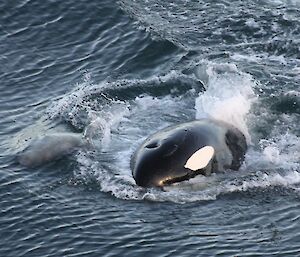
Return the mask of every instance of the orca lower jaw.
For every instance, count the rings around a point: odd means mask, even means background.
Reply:
[[[164,180],[160,181],[159,186],[168,186],[172,184],[177,183],[184,181],[186,181],[192,178],[193,178],[198,175],[204,175],[206,174],[204,169],[202,169],[195,171],[190,170],[186,169],[187,171],[187,173],[185,175],[176,177],[168,178]]]

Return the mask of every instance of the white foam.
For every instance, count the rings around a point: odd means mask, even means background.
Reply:
[[[248,180],[242,182],[241,185],[236,185],[232,184],[227,186],[226,192],[246,191],[250,189],[257,188],[267,188],[273,186],[280,186],[289,187],[292,185],[300,183],[300,173],[296,171],[291,171],[283,175],[282,175],[278,173],[270,174],[264,173],[266,174],[260,174],[259,177]]]
[[[260,27],[258,23],[253,19],[255,18],[249,18],[245,23],[248,27],[253,28],[259,28]]]
[[[232,54],[231,54],[230,58],[235,61],[249,62],[253,62],[259,64],[271,63],[283,65],[287,65],[288,61],[288,58],[283,55],[271,55],[266,53],[256,54],[244,54],[234,53]],[[294,59],[293,62],[295,62]]]
[[[232,60],[239,61],[244,61],[249,62],[260,63],[262,59],[262,56],[260,55],[253,55],[255,54],[249,55],[241,54],[237,53],[233,53],[230,57]]]
[[[143,192],[141,192],[141,189],[137,188],[133,185],[132,181],[128,180],[127,181],[122,178],[115,175],[115,174],[108,171],[107,167],[101,164],[101,159],[100,161],[96,161],[88,156],[84,152],[80,152],[77,156],[77,161],[79,165],[79,169],[75,170],[74,173],[75,177],[80,180],[85,182],[86,184],[90,183],[95,180],[100,187],[101,191],[113,194],[117,198],[134,200],[142,199]]]
[[[89,123],[85,129],[84,136],[94,143],[96,140],[100,139],[101,143],[101,151],[106,151],[109,147],[111,139],[112,130],[117,128],[120,123],[125,120],[130,113],[128,107],[124,102],[118,101],[112,101],[110,105],[107,109],[99,111],[94,111],[90,110],[88,114]]]
[[[90,103],[85,101],[84,97],[88,94],[87,93],[91,87],[92,86],[92,82],[91,77],[89,73],[85,73],[83,82],[75,85],[74,89],[69,92],[62,97],[53,102],[53,104],[47,109],[47,113],[50,119],[67,116],[68,120],[69,120],[74,123],[76,123],[76,116],[78,112],[79,107],[84,108],[88,108],[88,107]]]
[[[199,96],[196,100],[195,106],[196,110],[196,118],[200,118],[208,116],[230,123],[240,129],[245,135],[249,143],[251,139],[246,122],[246,116],[250,110],[252,104],[256,98],[253,89],[257,85],[249,74],[240,73],[234,64],[224,64],[220,65],[214,64],[209,64],[207,68],[207,73],[209,77],[207,86],[207,90],[203,93],[199,94]]]
[[[263,149],[263,154],[264,159],[270,162],[274,169],[281,168],[287,170],[295,170],[300,172],[300,142],[299,137],[288,132],[286,133],[272,138],[268,140],[260,140],[260,144]]]
[[[279,163],[279,157],[280,153],[278,148],[274,146],[267,146],[263,151],[263,155],[265,156],[268,161],[274,163],[274,164]]]

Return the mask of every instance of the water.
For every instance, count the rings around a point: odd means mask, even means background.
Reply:
[[[0,256],[248,256],[299,256],[300,246],[299,222],[300,158],[300,93],[299,89],[300,67],[300,14],[298,1],[275,0],[191,1],[178,0],[170,2],[157,0],[137,1],[122,0],[115,3],[108,1],[50,1],[16,0],[0,2],[0,119],[0,159],[1,231]],[[213,117],[231,122],[244,132],[250,147],[240,172],[219,174],[206,178],[199,177],[161,191],[156,189],[141,189],[134,184],[129,166],[130,157],[136,148],[146,137],[160,128],[202,117]],[[92,139],[93,148],[82,150],[54,163],[32,169],[21,167],[15,157],[36,137],[59,131],[83,132]]]

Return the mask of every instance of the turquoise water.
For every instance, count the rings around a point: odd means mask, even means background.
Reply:
[[[162,1],[158,0],[136,1],[123,0],[115,3],[108,1],[53,1],[17,0],[0,3],[0,184],[1,206],[0,223],[1,231],[0,256],[270,256],[298,256],[300,249],[299,219],[300,179],[300,93],[299,89],[300,67],[300,4],[296,1],[242,0],[226,1]],[[219,174],[206,178],[199,178],[160,190],[138,188],[133,181],[129,165],[130,157],[138,145],[149,135],[166,126],[203,117],[214,117],[232,123],[245,133],[250,147],[240,172]],[[60,131],[84,132],[91,138],[93,147],[81,150],[61,160],[36,168],[24,168],[17,163],[16,156],[37,137]]]

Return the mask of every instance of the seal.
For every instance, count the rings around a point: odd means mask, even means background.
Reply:
[[[192,178],[200,174],[207,176],[214,172],[221,172],[228,169],[234,170],[238,170],[243,162],[247,147],[246,139],[243,133],[235,127],[225,122],[213,119],[201,119],[168,127],[152,135],[143,142],[133,155],[131,159],[131,168],[133,177],[137,185],[144,187],[161,187]]]
[[[71,153],[82,146],[86,145],[86,140],[82,134],[74,133],[57,133],[53,134],[50,134],[43,137],[35,140],[22,152],[18,156],[18,162],[22,165],[28,167],[35,167],[60,159],[65,156]]]

